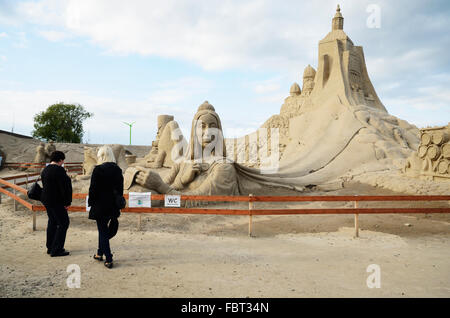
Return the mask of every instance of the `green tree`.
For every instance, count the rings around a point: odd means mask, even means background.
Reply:
[[[50,106],[44,111],[40,112],[34,116],[34,129],[31,136],[49,141],[50,140],[57,142],[80,143],[84,134],[83,127],[83,121],[88,118],[92,117],[93,113],[87,112],[82,105],[76,104],[65,104],[61,102]]]

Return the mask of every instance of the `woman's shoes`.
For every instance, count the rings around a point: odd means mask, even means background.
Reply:
[[[105,267],[109,268],[109,269],[113,268],[113,262],[111,261],[112,262],[107,262],[105,261],[104,263]]]
[[[105,267],[109,268],[110,270],[113,266],[113,262],[111,261],[109,262],[105,261],[104,263]],[[93,258],[98,261],[103,261],[103,255],[99,256],[98,254],[94,254]]]

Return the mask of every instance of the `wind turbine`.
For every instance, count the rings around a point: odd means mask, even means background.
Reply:
[[[125,124],[129,126],[130,128],[130,146],[131,144],[131,131],[132,127],[135,122],[131,123],[123,122]]]

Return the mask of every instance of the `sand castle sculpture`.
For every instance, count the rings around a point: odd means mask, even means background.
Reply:
[[[319,42],[318,63],[317,72],[310,64],[304,69],[302,90],[296,82],[291,86],[290,95],[285,100],[279,115],[274,115],[265,122],[262,128],[275,128],[280,131],[278,148],[280,161],[276,172],[266,173],[260,169],[251,168],[244,162],[236,166],[240,175],[258,183],[297,188],[308,185],[315,185],[344,180],[356,174],[385,169],[396,165],[398,160],[405,160],[418,146],[418,128],[387,113],[386,109],[379,99],[367,73],[362,46],[355,46],[343,30],[344,19],[338,6],[332,22],[332,30]],[[251,158],[249,146],[246,145],[239,150],[246,152],[246,158]],[[266,138],[266,149],[272,150],[270,138]],[[236,139],[233,144],[238,144]]]
[[[296,83],[292,84],[289,94],[281,107],[280,113],[269,118],[258,131],[240,138],[232,138],[213,143],[223,149],[220,154],[212,153],[198,157],[193,155],[200,139],[201,152],[210,146],[212,142],[203,143],[204,131],[196,128],[199,122],[216,125],[222,139],[222,126],[213,106],[207,102],[200,106],[194,118],[187,152],[181,152],[187,143],[180,135],[173,134],[179,127],[170,115],[158,117],[158,133],[151,152],[144,158],[140,158],[125,171],[124,182],[127,191],[149,191],[163,193],[181,193],[211,195],[217,194],[228,195],[242,193],[266,185],[280,186],[300,190],[312,185],[342,184],[346,180],[365,173],[390,170],[400,170],[408,157],[419,148],[419,130],[414,126],[389,114],[377,95],[368,75],[362,46],[355,46],[343,30],[344,20],[338,5],[333,21],[331,30],[319,43],[317,70],[308,64],[303,73],[302,87]],[[433,159],[442,162],[438,167],[444,172],[446,156]],[[439,150],[443,153],[449,152],[446,148]],[[171,167],[170,171],[163,167]],[[269,162],[269,167],[264,166]]]
[[[154,170],[142,166],[130,167],[126,170],[124,178],[124,188],[136,191],[148,191],[167,194],[214,195],[235,195],[239,193],[236,171],[233,162],[226,158],[226,147],[223,136],[221,121],[213,106],[205,101],[199,108],[193,119],[189,145],[183,155],[176,160],[167,175],[163,178]]]
[[[412,154],[408,159],[405,165],[403,172],[407,175],[413,177],[417,177],[421,179],[436,180],[441,180],[450,181],[450,122],[447,126],[421,129],[420,132],[420,145],[417,151]]]

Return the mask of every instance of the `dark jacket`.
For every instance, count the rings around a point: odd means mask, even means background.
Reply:
[[[67,174],[64,168],[55,164],[50,164],[45,167],[41,173],[41,178],[43,186],[41,201],[44,205],[53,207],[58,206],[67,206],[71,205],[72,199],[72,186],[70,177]]]
[[[89,219],[110,218],[118,218],[120,215],[120,210],[116,205],[116,201],[114,193],[115,189],[118,196],[123,196],[123,177],[121,168],[115,163],[111,162],[107,162],[95,167],[92,173],[90,186],[88,204],[91,208],[89,214]]]

